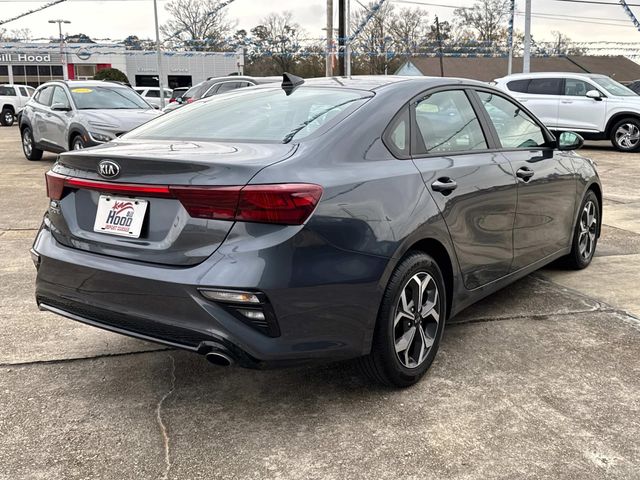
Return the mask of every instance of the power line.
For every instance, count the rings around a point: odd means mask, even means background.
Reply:
[[[614,3],[596,0],[552,0],[558,2],[579,3],[586,4],[605,5],[618,7],[621,5],[618,3]],[[626,4],[629,6],[640,6],[640,4]]]
[[[0,21],[0,26],[5,24],[19,19],[29,15],[43,10],[58,4],[59,4],[64,2],[68,0],[53,0],[53,1],[34,9],[15,16],[5,20]]]

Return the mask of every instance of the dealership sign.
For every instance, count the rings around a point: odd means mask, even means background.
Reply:
[[[19,64],[41,64],[60,63],[60,54],[42,53],[0,53],[0,63]]]

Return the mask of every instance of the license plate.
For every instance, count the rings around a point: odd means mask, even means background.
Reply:
[[[117,197],[102,194],[99,198],[97,211],[94,226],[94,231],[97,232],[123,236],[133,238],[139,238],[147,207],[148,201],[133,198]]]

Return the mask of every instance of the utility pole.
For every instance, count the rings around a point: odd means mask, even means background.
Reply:
[[[350,78],[351,74],[351,40],[350,6],[350,0],[346,0],[345,27],[345,36],[346,34],[345,43],[345,75]]]
[[[160,91],[160,98],[161,110],[165,107],[164,83],[163,79],[164,75],[163,70],[162,54],[161,47],[159,31],[158,16],[157,4],[157,0],[153,0],[154,8],[155,30],[156,37],[157,59],[158,80]]]
[[[508,28],[508,75],[512,75],[513,61],[513,32],[514,28],[515,6],[515,0],[510,0],[510,12]]]
[[[339,71],[339,76],[346,76],[346,59],[345,50],[346,30],[346,11],[345,4],[346,0],[338,0],[338,23],[339,21],[338,30],[338,49]]]
[[[524,46],[523,69],[523,73],[530,73],[530,60],[531,38],[531,0],[526,0],[525,13],[525,33]]]
[[[325,76],[329,77],[333,76],[332,56],[333,44],[333,0],[327,0],[326,35],[326,63]]]
[[[60,52],[63,70],[63,79],[68,81],[68,72],[67,61],[66,56],[64,50],[64,39],[61,26],[64,22],[64,24],[70,24],[71,22],[67,20],[59,19],[54,20],[49,20],[48,23],[53,24],[57,23],[59,28],[59,32]]]
[[[443,54],[443,44],[441,34],[439,21],[438,16],[435,17],[436,33],[436,38],[438,45],[438,53],[440,69],[440,73],[441,77],[444,77]]]

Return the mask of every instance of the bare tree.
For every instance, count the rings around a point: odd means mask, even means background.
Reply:
[[[32,36],[31,30],[29,28],[13,29],[10,31],[4,28],[0,28],[0,41],[7,42],[22,42],[31,40]]]
[[[229,20],[225,9],[221,6],[222,0],[173,0],[164,7],[170,15],[170,20],[161,27],[161,32],[166,39],[173,42],[182,42],[184,47],[202,50],[214,50],[229,49],[225,41],[231,34],[237,22]]]
[[[550,43],[547,49],[549,54],[556,55],[582,55],[586,53],[587,49],[583,47],[571,46],[572,42],[571,38],[559,31],[550,31],[553,39]]]
[[[266,74],[279,74],[293,71],[302,49],[302,44],[304,33],[299,24],[295,22],[291,12],[286,11],[279,14],[272,13],[263,19],[260,24],[251,29],[250,45],[248,46],[247,53],[250,60],[261,64]]]
[[[428,13],[424,10],[420,8],[404,8],[399,10],[397,14],[392,15],[389,21],[389,32],[392,38],[394,49],[397,53],[410,55],[419,51],[421,45],[425,40],[428,34],[429,29],[428,22]]]
[[[454,14],[457,18],[458,27],[462,30],[462,36],[475,38],[475,40],[482,42],[498,42],[506,39],[506,28],[509,12],[509,4],[508,0],[477,0],[473,7],[455,9]]]
[[[394,56],[394,44],[391,27],[394,16],[394,6],[386,2],[367,23],[353,40],[351,47],[354,54],[352,70],[356,73],[383,74],[391,70],[390,63]],[[357,12],[352,16],[353,20],[352,31],[355,31],[370,14],[374,3],[372,2],[363,9]]]

